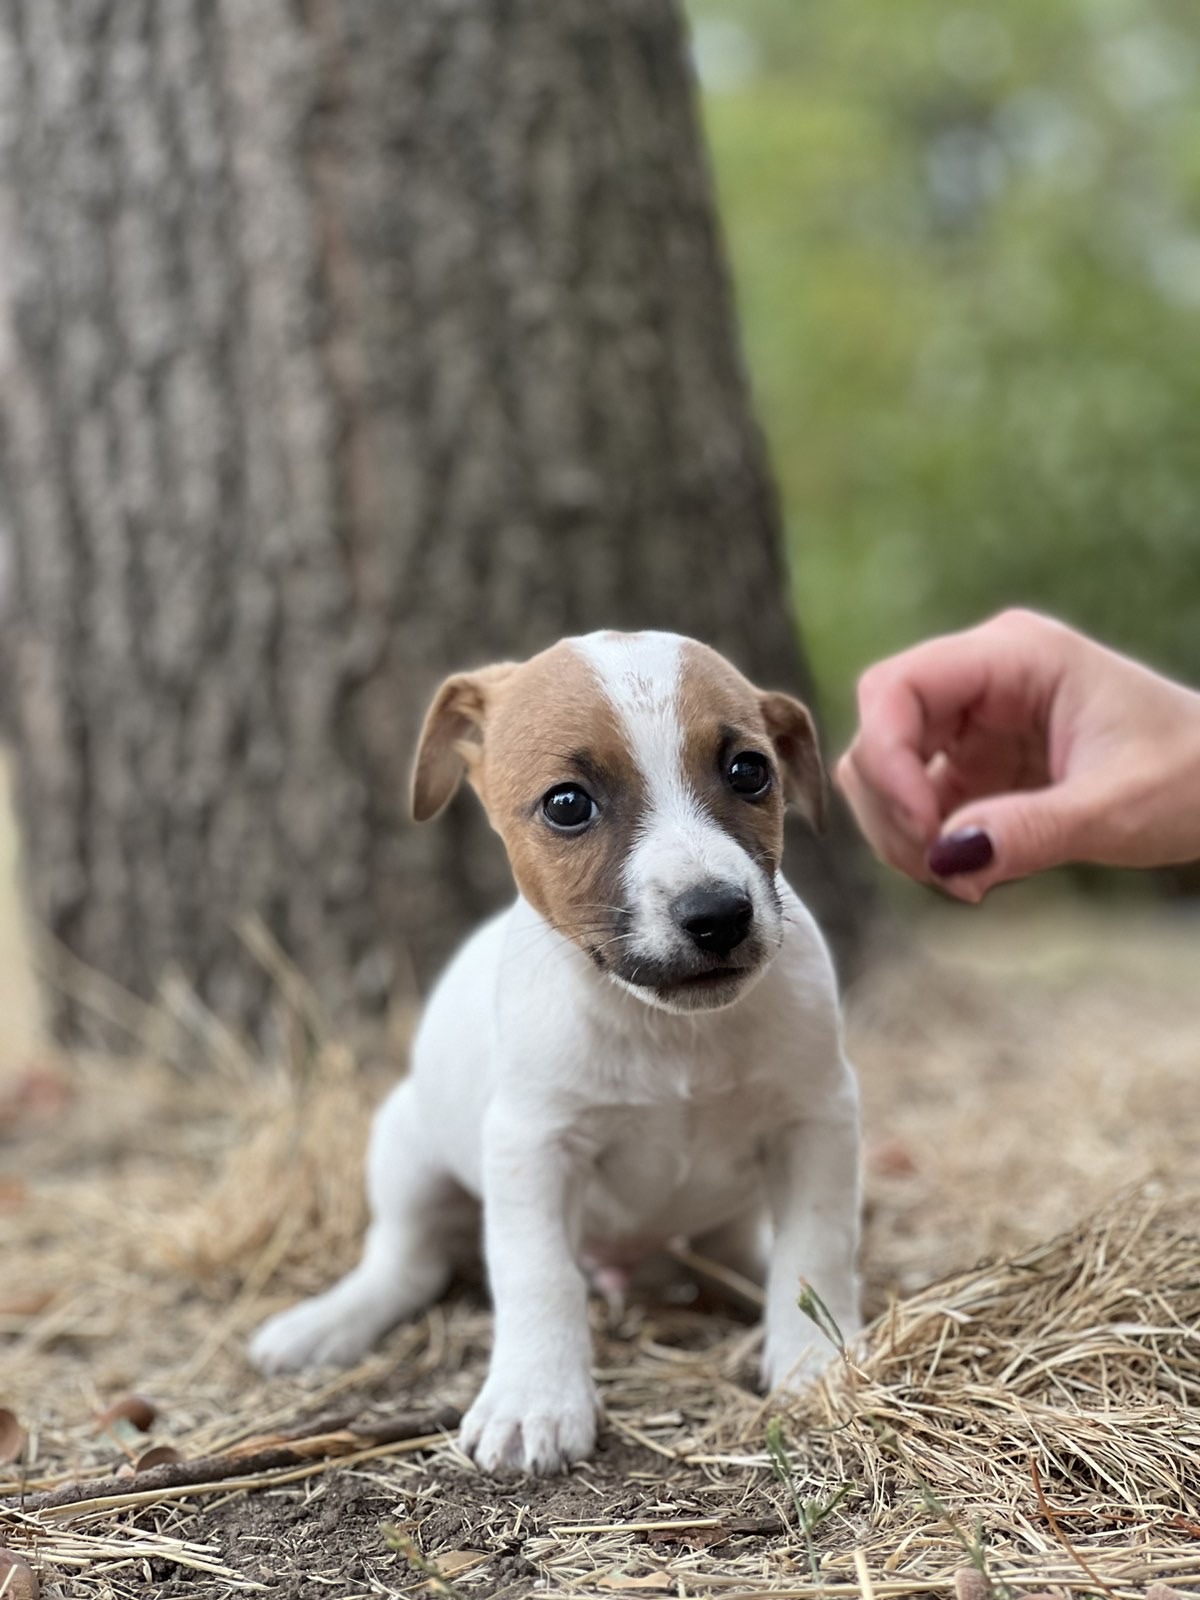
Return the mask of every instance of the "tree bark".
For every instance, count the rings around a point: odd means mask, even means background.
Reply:
[[[406,821],[407,771],[423,705],[443,671],[530,652],[569,631],[654,625],[702,636],[768,686],[812,691],[789,619],[777,505],[747,393],[676,0],[0,0],[0,462],[15,544],[13,611],[4,631],[12,682],[26,876],[34,917],[76,956],[142,996],[173,966],[226,1021],[258,1029],[270,987],[234,932],[246,912],[260,917],[335,1012],[383,1006],[436,966],[470,923],[507,891],[503,856],[470,803],[423,831]],[[799,842],[791,869],[846,954],[861,928],[858,876],[844,835],[832,851]],[[73,1000],[57,995],[53,1019],[67,1032],[80,1022]]]

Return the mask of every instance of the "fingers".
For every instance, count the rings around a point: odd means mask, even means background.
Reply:
[[[851,750],[840,759],[835,772],[835,780],[849,802],[860,828],[874,851],[885,862],[912,877],[921,879],[926,876],[925,857],[929,842],[937,833],[936,817],[930,822],[919,821],[917,812],[893,803],[860,772]]]
[[[1033,613],[1009,612],[968,632],[932,640],[870,669],[859,684],[860,730],[836,769],[837,779],[871,845],[885,861],[919,880],[928,880],[934,867],[957,861],[944,880],[960,898],[979,898],[974,889],[1032,869],[1018,864],[1052,852],[1053,824],[1039,821],[1036,809],[1030,820],[1012,824],[1016,830],[1001,862],[993,840],[987,861],[978,860],[987,842],[979,839],[930,862],[929,848],[948,833],[984,826],[967,810],[945,822],[948,813],[983,795],[1045,779],[1048,712],[1061,674],[1066,629]]]
[[[949,816],[929,858],[932,873],[954,897],[977,903],[994,886],[1062,865],[1077,857],[1082,821],[1094,808],[1085,783],[1068,783],[1022,793],[999,795],[969,804]]]
[[[943,678],[939,659],[946,641],[936,641],[868,670],[859,683],[860,732],[838,765],[836,777],[873,848],[886,862],[915,877],[924,877],[924,853],[938,831],[941,817],[937,788],[928,771],[928,760],[937,748],[939,737],[960,714],[936,688]]]

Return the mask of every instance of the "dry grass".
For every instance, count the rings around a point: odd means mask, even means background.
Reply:
[[[900,1595],[947,1592],[955,1568],[982,1563],[997,1586],[1140,1596],[1152,1579],[1200,1583],[1200,1227],[1185,1184],[1196,1168],[1200,1024],[1194,978],[1200,929],[1112,917],[1092,923],[1021,903],[927,923],[921,945],[852,998],[851,1039],[864,1081],[869,1159],[866,1276],[876,1324],[865,1348],[777,1424],[748,1388],[758,1333],[727,1309],[686,1303],[593,1307],[599,1376],[611,1419],[601,1454],[559,1486],[493,1485],[462,1460],[451,1437],[386,1443],[174,1492],[129,1485],[71,1510],[0,1513],[0,1542],[32,1552],[47,1592],[74,1596],[451,1594]],[[245,1335],[267,1311],[326,1282],[352,1258],[362,1222],[358,1161],[371,1106],[383,1088],[330,1043],[286,1072],[247,1077],[237,1065],[186,1078],[150,1061],[128,1067],[56,1059],[20,1042],[0,1065],[0,1326],[4,1355],[0,1402],[15,1409],[31,1435],[1,1492],[31,1495],[71,1479],[110,1474],[148,1440],[95,1419],[118,1394],[148,1392],[160,1413],[151,1437],[196,1459],[334,1416],[369,1428],[400,1408],[463,1404],[480,1380],[489,1321],[478,1294],[461,1293],[346,1375],[263,1384],[244,1365]]]
[[[863,1358],[837,1366],[790,1422],[802,1438],[806,1466],[858,1486],[869,1504],[888,1508],[861,1537],[863,1546],[885,1574],[917,1572],[930,1523],[957,1529],[967,1546],[986,1528],[989,1563],[1002,1570],[1083,1588],[1136,1586],[1148,1576],[1200,1571],[1200,1410],[1200,1232],[1194,1199],[1169,1198],[1154,1184],[1125,1196],[1058,1238],[1013,1258],[947,1278],[892,1307],[879,1324]]]

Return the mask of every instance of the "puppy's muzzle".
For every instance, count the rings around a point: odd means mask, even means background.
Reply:
[[[670,915],[700,953],[723,959],[744,942],[750,932],[754,917],[753,902],[744,891],[728,884],[712,883],[693,887],[681,894],[670,904]]]

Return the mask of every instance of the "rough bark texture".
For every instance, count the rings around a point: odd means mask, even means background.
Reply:
[[[424,975],[507,885],[502,856],[471,804],[423,831],[406,823],[407,766],[424,701],[443,670],[532,651],[567,631],[652,624],[703,636],[769,686],[808,688],[787,613],[776,504],[742,373],[676,0],[0,0],[0,464],[15,542],[14,607],[7,625],[28,881],[35,917],[75,954],[141,995],[173,964],[226,1019],[259,1023],[265,983],[232,928],[255,911],[332,1005],[380,1006]],[[846,950],[858,926],[841,851],[795,850],[792,870]]]

